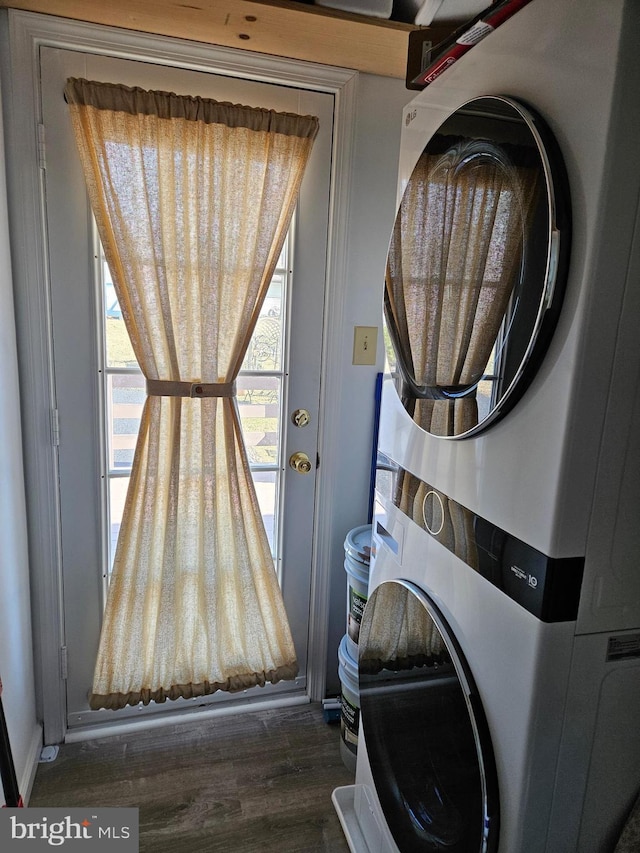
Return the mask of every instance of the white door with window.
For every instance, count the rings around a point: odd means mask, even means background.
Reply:
[[[282,590],[300,667],[297,681],[246,691],[239,701],[305,691],[307,664],[323,322],[329,210],[334,98],[331,94],[48,47],[40,50],[44,138],[46,142],[45,186],[51,303],[52,346],[58,432],[62,583],[61,619],[64,623],[67,724],[71,728],[114,719],[114,712],[87,709],[107,586],[144,395],[144,381],[136,363],[95,231],[62,88],[70,76],[192,95],[320,117],[320,129],[304,179],[294,222],[274,275],[238,381],[238,403],[256,487]],[[144,709],[146,713],[239,700],[238,694],[221,694]],[[140,708],[119,710],[117,719],[140,715]],[[288,461],[298,459],[297,469]]]

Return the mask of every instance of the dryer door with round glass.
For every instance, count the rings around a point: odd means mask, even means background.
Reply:
[[[562,159],[550,131],[538,115],[507,97],[480,97],[465,104],[447,119],[427,143],[404,189],[389,248],[385,280],[385,323],[390,343],[388,354],[400,399],[415,422],[428,433],[449,438],[470,437],[505,414],[523,394],[546,350],[562,301],[570,245],[570,217],[566,177]]]
[[[359,680],[361,715],[372,777],[387,825],[399,850],[420,853],[445,850],[449,853],[486,853],[497,848],[498,826],[498,793],[494,758],[485,716],[470,672],[452,632],[433,601],[413,584],[403,581],[390,581],[380,584],[370,596],[363,615],[359,643]]]

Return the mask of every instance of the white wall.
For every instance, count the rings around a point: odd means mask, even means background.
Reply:
[[[347,290],[344,297],[344,338],[342,342],[342,383],[337,414],[333,420],[340,440],[335,442],[339,458],[330,461],[338,467],[332,512],[331,606],[327,658],[327,696],[339,692],[337,649],[346,628],[346,579],[343,544],[346,534],[353,528],[367,523],[374,416],[375,375],[383,369],[382,314],[384,274],[387,250],[396,211],[396,190],[402,109],[416,93],[407,90],[401,80],[360,74],[358,87],[355,150],[349,217]],[[377,366],[352,366],[354,325],[378,327]]]
[[[32,647],[25,502],[23,472],[16,342],[9,242],[1,103],[0,99],[0,366],[0,557],[0,674],[3,684],[2,700],[21,794],[26,798],[30,789],[40,748],[41,735],[36,720]]]

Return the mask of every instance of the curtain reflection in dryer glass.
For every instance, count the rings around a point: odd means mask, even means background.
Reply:
[[[460,504],[451,500],[442,492],[430,486],[404,469],[398,469],[393,503],[406,515],[421,527],[426,530],[439,542],[474,569],[478,569],[478,557],[474,529],[475,514]]]
[[[517,308],[532,217],[539,194],[540,173],[532,166],[529,146],[498,145],[487,139],[471,139],[442,132],[435,135],[422,154],[406,186],[391,238],[385,282],[385,318],[397,360],[399,395],[415,422],[429,433],[446,436],[461,435],[476,426],[491,406],[478,406],[478,390],[493,397],[491,373],[500,367],[500,348],[507,339],[511,317]]]

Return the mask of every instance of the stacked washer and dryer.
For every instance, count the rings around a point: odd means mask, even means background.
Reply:
[[[406,106],[403,121],[398,207],[385,278],[385,322],[392,353],[382,395],[369,592],[359,638],[360,734],[355,785],[335,790],[334,802],[353,853],[481,853],[612,853],[640,792],[640,349],[640,157],[640,16],[634,0],[534,0],[464,56]]]

